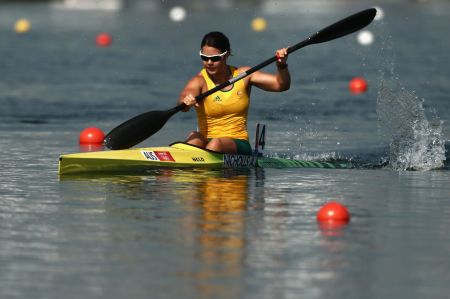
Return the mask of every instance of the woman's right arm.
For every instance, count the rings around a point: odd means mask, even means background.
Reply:
[[[198,103],[196,102],[195,97],[201,93],[203,85],[203,77],[200,76],[202,75],[198,75],[189,80],[189,81],[181,92],[178,100],[178,104],[182,104],[183,103],[187,105],[188,106],[184,109],[183,110],[184,112],[189,111],[190,107],[194,106],[198,107]]]

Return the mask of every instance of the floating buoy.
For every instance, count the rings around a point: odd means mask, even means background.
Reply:
[[[330,224],[335,224],[338,226],[342,226],[350,221],[350,214],[345,206],[339,202],[331,201],[322,206],[319,210],[316,217],[319,223]]]
[[[169,16],[171,20],[175,22],[179,22],[183,21],[186,17],[187,14],[185,9],[183,7],[179,6],[174,6],[169,12]]]
[[[97,46],[102,47],[107,47],[111,45],[112,43],[112,36],[107,33],[99,33],[96,38],[96,42]]]
[[[372,44],[374,40],[374,36],[373,33],[367,30],[362,30],[364,31],[359,32],[357,36],[357,41],[358,39],[359,44],[366,46],[370,45]]]
[[[349,83],[349,88],[350,92],[354,94],[358,94],[366,92],[368,88],[368,85],[365,79],[361,77],[354,77]]]
[[[94,127],[90,127],[85,129],[80,133],[79,138],[79,144],[84,145],[88,145],[93,144],[97,145],[102,144],[105,136],[104,132],[98,128]]]
[[[267,22],[264,18],[260,17],[257,17],[252,20],[251,25],[252,29],[257,32],[261,32],[265,30],[266,30],[267,26]]]
[[[28,32],[31,28],[31,23],[26,19],[20,19],[16,21],[14,28],[16,33],[24,33]]]

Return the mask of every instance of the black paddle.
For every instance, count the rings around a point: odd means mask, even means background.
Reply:
[[[123,123],[115,128],[107,134],[104,140],[105,146],[111,149],[127,149],[141,142],[154,134],[160,130],[171,116],[185,108],[187,106],[183,103],[175,107],[166,111],[150,111],[139,115]],[[370,8],[350,16],[323,29],[315,33],[305,40],[295,45],[288,48],[288,54],[309,45],[326,42],[352,33],[370,24],[376,15],[376,8]],[[277,60],[276,56],[269,59],[208,91],[195,97],[197,102],[245,77]]]

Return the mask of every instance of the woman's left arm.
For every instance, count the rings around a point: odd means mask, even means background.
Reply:
[[[276,55],[277,59],[276,64],[276,68],[277,70],[275,74],[265,73],[266,72],[257,71],[250,75],[249,82],[253,85],[266,91],[270,91],[277,92],[285,91],[289,89],[291,80],[289,71],[287,63],[287,48],[283,48],[276,51]]]

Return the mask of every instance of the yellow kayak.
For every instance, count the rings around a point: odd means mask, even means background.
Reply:
[[[248,155],[232,155],[219,153],[207,150],[181,142],[177,142],[169,146],[142,148],[135,148],[123,150],[118,150],[87,152],[61,155],[59,159],[59,175],[91,173],[137,173],[156,168],[249,168],[254,167],[277,168],[350,168],[347,164],[327,162],[308,161]]]

